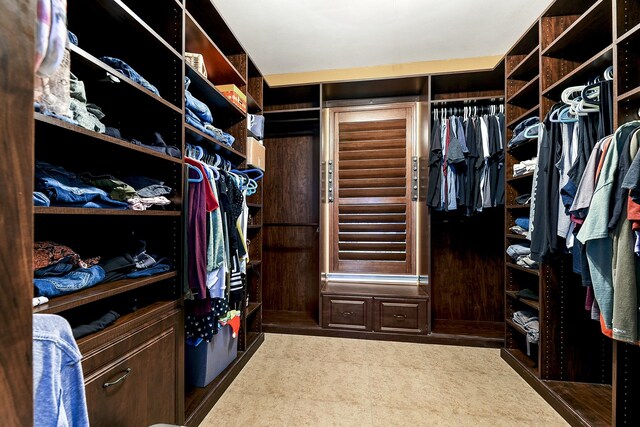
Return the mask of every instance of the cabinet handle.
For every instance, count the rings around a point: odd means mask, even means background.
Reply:
[[[406,319],[407,317],[407,315],[403,314],[394,314],[393,317],[397,319]]]
[[[103,384],[103,388],[106,388],[117,384],[122,381],[130,374],[132,370],[131,368],[127,368],[122,376],[116,380],[112,382],[106,382]]]
[[[344,317],[349,317],[353,315],[355,313],[348,311],[346,312],[341,312],[341,315]]]

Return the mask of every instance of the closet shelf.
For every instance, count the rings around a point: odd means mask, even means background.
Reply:
[[[519,204],[516,204],[512,205],[506,205],[506,208],[509,209],[526,209],[530,208],[530,204],[525,204],[521,205]]]
[[[632,28],[616,40],[616,44],[620,45],[620,44],[628,42],[628,40],[627,39],[637,35],[640,34],[640,23],[639,23]]]
[[[150,35],[161,45],[174,55],[175,55],[176,59],[182,61],[182,55],[177,51],[162,37],[136,14],[121,0],[97,0],[92,3],[96,3],[105,10],[105,13],[117,19],[125,26],[129,28],[139,28]],[[88,5],[93,2],[81,2]]]
[[[602,40],[611,44],[611,22],[612,16],[610,0],[598,0],[572,24],[542,51],[541,56],[557,57],[561,59],[576,60],[580,61],[593,50],[594,46],[597,48],[602,46]],[[603,35],[603,29],[608,32],[608,40]],[[575,42],[580,39],[579,43]]]
[[[262,304],[257,302],[250,302],[248,306],[248,307],[245,308],[245,318],[250,316],[257,312],[259,308],[260,308]]]
[[[523,55],[527,55],[533,48],[539,44],[539,24],[537,20],[532,23],[532,24],[523,34],[513,46],[506,55],[510,56]]]
[[[207,69],[208,79],[216,84],[234,84],[239,87],[246,85],[246,81],[243,77],[223,53],[189,11],[185,10],[185,51],[190,52],[199,53],[203,55],[206,68]]]
[[[640,87],[637,87],[624,93],[618,96],[617,99],[618,102],[626,102],[633,101],[640,97]]]
[[[216,140],[210,136],[202,132],[189,124],[185,124],[185,130],[187,135],[194,139],[186,142],[196,144],[202,144],[203,141],[207,142],[206,147],[205,147],[210,154],[216,153],[224,157],[235,165],[238,165],[246,159],[246,156],[238,151],[227,145]]]
[[[527,332],[519,325],[515,323],[512,319],[506,318],[505,320],[506,324],[518,332],[526,336],[527,334]]]
[[[598,75],[602,75],[606,68],[612,64],[613,58],[613,47],[610,45],[586,61],[581,65],[545,89],[543,89],[542,95],[552,100],[556,101],[560,100],[560,96],[563,90],[571,86],[582,84],[586,84],[589,79]]]
[[[540,78],[536,77],[530,81],[509,98],[507,99],[507,103],[509,104],[527,108],[538,103],[539,85]]]
[[[507,178],[508,183],[509,182],[512,182],[522,180],[524,180],[528,178],[533,177],[534,173],[533,171],[519,176],[513,177],[514,176]]]
[[[563,381],[545,381],[544,383],[559,400],[561,400],[563,405],[570,407],[573,412],[577,413],[586,425],[595,426],[608,426],[612,425],[612,389],[611,385]]]
[[[248,230],[258,230],[262,228],[262,225],[249,225],[247,226]]]
[[[539,111],[539,105],[535,106],[513,120],[508,123],[507,127],[511,129],[515,128],[520,122],[527,118],[534,116],[535,112]],[[516,150],[519,146],[515,148]]]
[[[106,72],[112,75],[134,89],[142,93],[175,112],[182,115],[182,109],[140,85],[136,83],[113,68],[77,46],[70,44],[69,49],[72,54],[72,69],[75,64],[75,60],[79,60],[82,66],[90,67],[93,72]]]
[[[518,297],[516,291],[506,291],[506,293],[509,297],[526,305],[539,311],[540,307],[539,301],[532,300],[530,299]]]
[[[513,363],[515,363],[535,377],[538,377],[538,364],[518,348],[504,348],[501,350],[503,357],[506,353]]]
[[[507,267],[525,272],[534,275],[539,276],[540,274],[539,269],[531,269],[523,267],[520,266],[511,262],[507,262],[506,265]]]
[[[189,65],[185,64],[186,75],[190,80],[189,91],[198,99],[206,104],[211,109],[214,120],[214,124],[218,127],[225,128],[240,121],[246,117],[246,113],[234,104],[219,91],[212,82],[198,72]]]
[[[471,97],[457,98],[447,99],[431,100],[430,103],[434,106],[445,106],[451,104],[466,104],[485,103],[483,104],[494,102],[504,101],[504,96],[480,96],[478,97]]]
[[[250,208],[256,209],[260,209],[262,208],[262,204],[256,203],[247,203],[247,206]]]
[[[532,78],[539,73],[539,68],[539,46],[536,46],[529,54],[525,56],[517,66],[507,75],[507,79],[520,80],[528,80]]]
[[[506,237],[510,239],[524,240],[528,240],[526,237],[526,236],[515,234],[508,233],[507,232]]]
[[[311,107],[309,108],[288,109],[276,110],[268,110],[264,111],[264,115],[270,114],[268,115],[275,114],[273,115],[280,114],[290,114],[294,113],[315,112],[320,112],[321,108],[319,107]]]
[[[252,95],[248,90],[246,94],[247,96],[247,104],[248,110],[252,113],[258,113],[262,111],[263,107],[258,103],[253,95]]]
[[[82,127],[65,122],[62,120],[39,113],[35,113],[34,116],[37,127],[41,124],[44,126],[53,126],[66,132],[72,132],[77,135],[85,136],[89,138],[87,142],[92,141],[106,143],[121,147],[125,149],[135,151],[174,163],[181,164],[183,160],[164,154],[162,154],[153,150],[136,145],[127,141],[89,130]]]
[[[127,279],[101,284],[70,294],[53,298],[46,304],[34,307],[34,313],[58,313],[64,311],[86,304],[94,302],[120,294],[156,283],[169,279],[177,277],[177,272],[173,271],[153,276],[137,279]]]
[[[180,211],[158,210],[150,210],[140,211],[130,210],[108,209],[81,208],[69,207],[45,206],[36,206],[34,209],[34,214],[41,215],[84,215],[107,216],[143,216],[141,217],[152,216],[178,217],[182,214]]]

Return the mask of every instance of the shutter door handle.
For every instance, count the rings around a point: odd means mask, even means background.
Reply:
[[[117,384],[124,380],[132,371],[132,369],[131,368],[127,368],[124,372],[124,374],[116,380],[112,382],[106,382],[103,384],[103,388],[107,388],[109,387]]]

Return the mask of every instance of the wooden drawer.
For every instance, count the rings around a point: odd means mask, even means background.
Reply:
[[[384,332],[427,333],[427,300],[376,299],[374,301],[374,311],[373,315],[374,321],[374,331]]]
[[[161,321],[149,324],[126,337],[122,337],[111,344],[95,350],[83,360],[86,394],[90,422],[92,427],[101,426],[146,426],[158,423],[172,423],[179,422],[181,418],[179,411],[183,407],[177,403],[181,391],[182,371],[180,350],[182,341],[181,324],[181,314],[177,313],[165,318]],[[122,351],[124,342],[132,344]]]
[[[323,327],[328,328],[347,329],[369,331],[371,330],[371,312],[372,298],[357,298],[338,296],[323,296]]]

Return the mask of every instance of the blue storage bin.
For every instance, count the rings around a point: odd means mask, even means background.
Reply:
[[[221,328],[209,344],[205,341],[194,347],[188,344],[185,345],[185,359],[186,365],[185,380],[187,384],[193,385],[199,387],[205,387],[212,381],[225,369],[232,363],[237,356],[237,342],[238,338],[232,336],[233,332],[231,327],[227,325]]]

